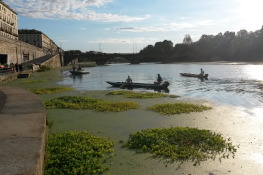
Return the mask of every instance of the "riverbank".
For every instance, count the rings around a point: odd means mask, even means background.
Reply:
[[[262,120],[257,120],[246,113],[238,107],[220,105],[204,100],[196,100],[182,97],[177,99],[169,98],[145,99],[128,99],[121,96],[110,96],[105,94],[110,91],[82,90],[72,90],[54,94],[38,95],[43,102],[53,98],[68,95],[85,96],[107,100],[116,101],[135,101],[140,104],[140,108],[123,112],[96,112],[89,110],[47,109],[50,121],[54,123],[50,132],[60,132],[74,130],[80,131],[87,130],[95,135],[107,137],[117,143],[114,147],[116,155],[110,163],[110,170],[104,173],[117,174],[210,174],[260,174],[263,170],[262,160],[263,153],[262,146],[262,128],[263,130]],[[139,131],[143,129],[169,127],[171,126],[194,127],[201,129],[208,129],[212,131],[220,133],[226,138],[230,138],[234,145],[239,145],[235,158],[223,159],[221,163],[219,160],[202,162],[199,166],[193,166],[192,162],[185,163],[177,170],[177,163],[171,164],[167,164],[163,161],[151,158],[149,154],[139,154],[134,151],[125,149],[121,147],[120,140],[127,140],[129,135],[135,131]],[[213,109],[206,112],[175,115],[169,116],[163,116],[158,113],[147,111],[146,108],[154,104],[166,103],[169,102],[188,102],[212,106]],[[56,82],[62,79],[64,75],[60,68],[40,73],[33,73],[29,79],[19,79],[9,83],[6,85],[24,88],[33,88],[56,87],[58,86]]]
[[[0,99],[1,97],[0,111],[0,174],[7,175],[13,175],[17,174],[26,175],[32,174],[39,175],[43,174],[43,167],[45,148],[45,140],[46,118],[46,113],[44,108],[38,96],[24,89],[11,86],[0,86]]]

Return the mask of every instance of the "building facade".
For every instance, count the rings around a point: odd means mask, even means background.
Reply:
[[[6,37],[13,39],[18,40],[18,36],[17,19],[17,13],[14,11],[6,4],[0,0],[0,35]]]
[[[22,29],[18,31],[19,35],[19,40],[35,46],[43,49],[47,56],[48,55],[53,55],[58,53],[58,46],[48,37],[43,33],[40,31],[32,29],[33,30],[24,29]]]
[[[37,64],[37,59],[49,55],[54,57],[56,61],[49,61],[49,65],[53,67],[59,66],[59,62],[63,63],[63,50],[56,45],[51,39],[41,32],[36,30],[18,30],[17,23],[17,13],[13,10],[6,4],[0,0],[0,64],[2,68],[2,64],[3,65],[7,66],[11,64],[22,64],[33,60]],[[19,33],[21,34],[19,37]]]

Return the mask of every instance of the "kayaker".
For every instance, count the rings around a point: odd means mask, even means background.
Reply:
[[[128,84],[131,84],[132,83],[132,79],[130,77],[129,75],[125,82]]]
[[[163,80],[161,76],[159,75],[161,74],[158,74],[157,79],[157,83],[160,84],[161,84],[161,83]]]
[[[201,71],[200,76],[204,76],[204,72],[202,68],[201,67]]]
[[[79,71],[83,69],[82,68],[81,65],[79,65],[77,70]]]

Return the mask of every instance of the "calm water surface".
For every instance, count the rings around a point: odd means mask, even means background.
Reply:
[[[192,64],[189,63],[185,64],[141,64],[137,65],[123,64],[113,64],[105,66],[87,68],[92,72],[90,74],[79,76],[74,76],[67,74],[67,71],[63,72],[64,78],[59,84],[71,86],[78,90],[104,90],[115,89],[105,82],[108,81],[125,81],[125,80],[129,74],[134,82],[153,83],[156,79],[158,73],[160,73],[164,80],[170,82],[169,93],[179,95],[182,97],[189,97],[199,99],[203,99],[224,104],[247,108],[261,108],[263,104],[263,64],[259,64],[255,65],[251,64],[222,64],[214,63]],[[183,72],[190,73],[200,73],[200,68],[202,68],[209,76],[208,80],[203,81],[197,78],[183,77],[179,75]],[[136,89],[141,91],[145,91],[145,89]]]
[[[190,174],[197,171],[201,174],[207,174],[211,171],[215,171],[218,174],[261,174],[254,172],[259,172],[263,166],[263,142],[262,138],[263,120],[263,64],[258,65],[246,64],[232,64],[205,63],[201,64],[142,64],[138,65],[122,64],[115,64],[90,68],[91,74],[80,76],[72,76],[66,71],[62,72],[64,79],[58,83],[64,85],[71,86],[80,91],[85,90],[118,90],[120,89],[111,87],[106,81],[124,81],[129,74],[134,82],[142,82],[153,83],[156,79],[158,73],[160,73],[164,80],[170,82],[169,93],[181,96],[182,98],[199,99],[206,100],[216,105],[219,104],[212,113],[208,113],[206,117],[200,115],[186,117],[182,115],[175,117],[166,117],[165,120],[157,114],[149,114],[143,110],[140,111],[144,117],[136,110],[127,112],[127,115],[111,113],[103,113],[98,116],[94,117],[92,111],[74,111],[74,115],[70,110],[67,114],[63,113],[63,119],[60,118],[59,110],[48,111],[55,113],[51,116],[56,116],[59,118],[54,123],[60,124],[61,120],[69,121],[61,124],[62,131],[66,128],[89,128],[94,132],[107,133],[106,136],[121,138],[125,138],[132,131],[141,130],[147,128],[155,128],[167,126],[188,126],[204,128],[216,131],[232,138],[236,145],[240,145],[236,158],[228,162],[224,160],[225,164],[219,163],[207,162],[202,167],[192,168],[186,165],[179,174]],[[135,154],[118,148],[119,153],[116,155],[115,163],[110,170],[115,174],[120,174],[120,171],[135,172],[130,174],[177,174],[172,168],[164,168],[159,162],[147,161],[149,158],[137,156],[134,158]],[[181,72],[192,73],[199,73],[201,67],[209,76],[208,80],[201,81],[200,79],[180,76]],[[136,89],[136,91],[148,91],[144,89]],[[77,121],[74,117],[78,117]]]

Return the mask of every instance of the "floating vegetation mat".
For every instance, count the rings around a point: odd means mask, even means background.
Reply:
[[[229,158],[230,154],[234,158],[236,150],[235,146],[232,146],[232,143],[226,141],[220,134],[214,133],[208,130],[201,130],[196,128],[172,127],[167,129],[164,128],[160,129],[150,129],[144,130],[131,134],[127,143],[124,147],[126,146],[131,149],[139,149],[143,151],[153,153],[153,157],[168,159],[168,162],[176,161],[180,162],[179,167],[183,162],[190,161],[194,162],[194,165],[199,165],[201,161],[205,161],[209,159],[215,160],[216,156],[220,156],[219,157],[220,162],[222,158]]]
[[[48,101],[44,103],[46,108],[57,108],[82,109],[91,109],[99,112],[115,112],[126,111],[131,109],[135,109],[139,108],[139,104],[135,102],[113,102],[96,99],[88,97],[70,96],[65,96],[57,98]]]
[[[172,95],[168,95],[160,93],[143,93],[139,92],[127,91],[113,91],[111,92],[110,92],[106,95],[122,95],[127,98],[135,98],[139,99],[152,98],[156,98],[167,97],[176,98],[180,96]]]
[[[41,66],[40,67],[37,71],[38,72],[44,72],[50,70],[51,70],[51,68],[47,66],[43,66],[45,65]]]
[[[52,88],[39,88],[33,89],[35,88],[31,89],[28,89],[31,91],[36,94],[47,94],[56,93],[64,91],[72,90],[75,88],[61,87],[56,87]]]
[[[185,113],[196,112],[200,112],[211,109],[213,108],[202,105],[198,105],[186,103],[176,103],[170,104],[172,103],[167,103],[165,104],[157,104],[151,107],[149,107],[146,109],[153,111],[158,112],[164,115],[171,115]]]
[[[46,80],[33,80],[29,81],[24,81],[24,83],[40,83],[48,81]]]
[[[109,167],[103,167],[102,163],[106,163],[110,158],[114,156],[113,150],[114,142],[109,141],[107,138],[97,137],[85,131],[81,132],[73,131],[69,131],[71,132],[55,133],[49,134],[48,139],[46,150],[46,156],[47,162],[45,168],[45,175],[58,174],[82,175],[91,174],[101,174],[105,171],[109,169]]]

